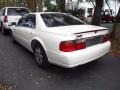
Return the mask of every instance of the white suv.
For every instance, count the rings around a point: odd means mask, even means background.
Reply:
[[[2,8],[0,12],[0,29],[4,35],[5,34],[11,29],[11,23],[14,22],[18,22],[18,21],[21,17],[21,16],[25,14],[30,13],[30,10],[28,8],[22,7],[4,7],[6,8]]]

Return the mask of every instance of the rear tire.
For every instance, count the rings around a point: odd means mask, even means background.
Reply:
[[[38,65],[39,66],[43,68],[47,68],[49,65],[48,59],[44,49],[43,48],[40,44],[36,44],[33,50],[34,52],[34,56],[36,61]]]

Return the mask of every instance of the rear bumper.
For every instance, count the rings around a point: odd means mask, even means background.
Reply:
[[[4,23],[3,25],[4,29],[8,30],[8,32],[11,28],[10,24],[9,26],[8,23]]]
[[[69,68],[76,67],[76,66],[84,64],[92,61],[97,59],[98,58],[99,58],[105,54],[109,52],[111,45],[111,44],[108,40],[108,42],[101,44],[89,47],[85,49],[73,52],[69,52],[57,53],[49,52],[48,54],[48,58],[50,62],[61,66]]]

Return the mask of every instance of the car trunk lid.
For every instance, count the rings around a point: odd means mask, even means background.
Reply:
[[[49,31],[57,34],[68,35],[72,35],[76,38],[73,39],[77,40],[81,40],[79,39],[83,40],[81,39],[85,40],[86,46],[87,47],[102,43],[104,43],[104,38],[108,33],[108,29],[103,27],[96,26],[90,25],[78,25],[80,26],[76,25],[78,26],[74,26],[62,27],[56,27],[53,29],[52,27],[51,30],[47,30]]]
[[[53,27],[47,28],[47,32],[56,33],[54,34],[68,35],[76,35],[77,37],[81,35],[82,35],[83,38],[92,36],[101,35],[107,33],[108,33],[108,29],[103,27],[90,25],[70,25],[72,26],[67,26]]]

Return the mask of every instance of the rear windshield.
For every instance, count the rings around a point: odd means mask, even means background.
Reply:
[[[25,8],[8,8],[7,16],[8,15],[23,15],[29,13],[29,10]]]
[[[41,16],[43,20],[47,27],[52,27],[63,26],[74,25],[78,25],[85,24],[85,23],[81,21],[77,18],[69,14],[64,14],[54,13],[56,14],[52,13],[54,14],[41,14]]]

